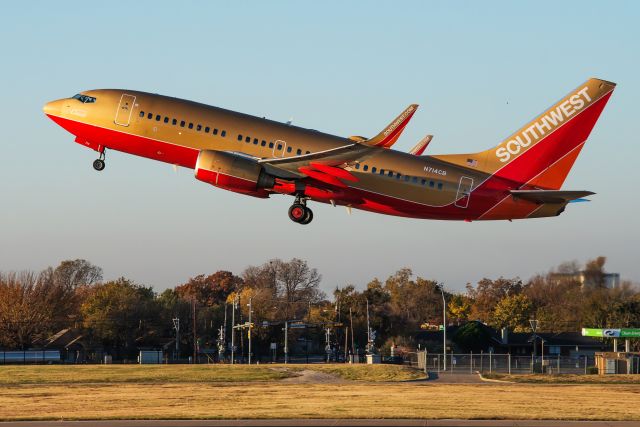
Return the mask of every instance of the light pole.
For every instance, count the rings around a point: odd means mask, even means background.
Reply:
[[[231,364],[235,364],[235,312],[237,307],[239,296],[237,293],[234,297],[232,307],[232,322],[231,335],[232,333],[231,342]]]
[[[444,293],[443,288],[443,284],[440,284],[439,288],[440,288],[443,304],[443,360],[444,358],[443,362],[444,364],[443,366],[445,373],[447,369],[446,346],[446,302]]]
[[[252,297],[250,297],[248,306],[249,308],[249,315],[248,336],[248,364],[250,365],[252,361],[252,352],[251,354],[252,348],[252,338],[251,334],[252,324]]]

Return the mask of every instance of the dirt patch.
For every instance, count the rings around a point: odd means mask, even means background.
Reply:
[[[347,381],[337,376],[328,373],[311,370],[302,370],[294,372],[294,376],[281,380],[282,383],[302,384],[306,383],[311,384],[318,384],[341,383],[347,382]]]

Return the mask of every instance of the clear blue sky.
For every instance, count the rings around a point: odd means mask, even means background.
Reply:
[[[527,277],[564,261],[607,255],[609,270],[640,282],[639,237],[640,142],[638,136],[640,85],[640,2],[483,2],[119,2],[53,2],[5,3],[0,19],[2,102],[0,106],[0,270],[39,269],[69,258],[85,258],[104,268],[106,279],[122,275],[161,290],[199,274],[226,268],[238,273],[246,266],[277,257],[306,259],[324,275],[323,288],[350,283],[363,287],[374,276],[382,278],[407,265],[418,275],[443,281],[449,289],[462,289],[466,283],[501,275]],[[315,222],[305,227],[292,223],[285,212],[292,200],[284,195],[261,201],[216,189],[194,179],[191,171],[111,151],[105,172],[97,173],[90,166],[97,154],[74,143],[73,137],[43,116],[43,103],[93,88],[130,88],[181,97],[236,110],[342,135],[373,135],[412,101],[422,105],[396,146],[405,151],[427,133],[435,134],[430,153],[471,152],[490,147],[592,75],[619,84],[563,188],[596,191],[591,203],[570,205],[560,218],[507,222],[466,223],[402,219],[355,211],[349,217],[344,209],[314,204]]]

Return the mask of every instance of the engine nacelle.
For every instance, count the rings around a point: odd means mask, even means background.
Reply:
[[[264,188],[272,188],[275,184],[275,178],[264,171],[264,168],[253,159],[236,154],[227,152],[212,150],[203,150],[199,153],[195,167],[195,177],[197,179],[223,189],[262,198],[269,197],[269,192]]]

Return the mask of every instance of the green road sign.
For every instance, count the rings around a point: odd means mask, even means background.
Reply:
[[[443,325],[439,325],[439,330],[442,331],[444,330],[444,326]]]
[[[640,338],[640,328],[631,328],[609,329],[582,328],[582,336],[594,337],[617,338]]]

